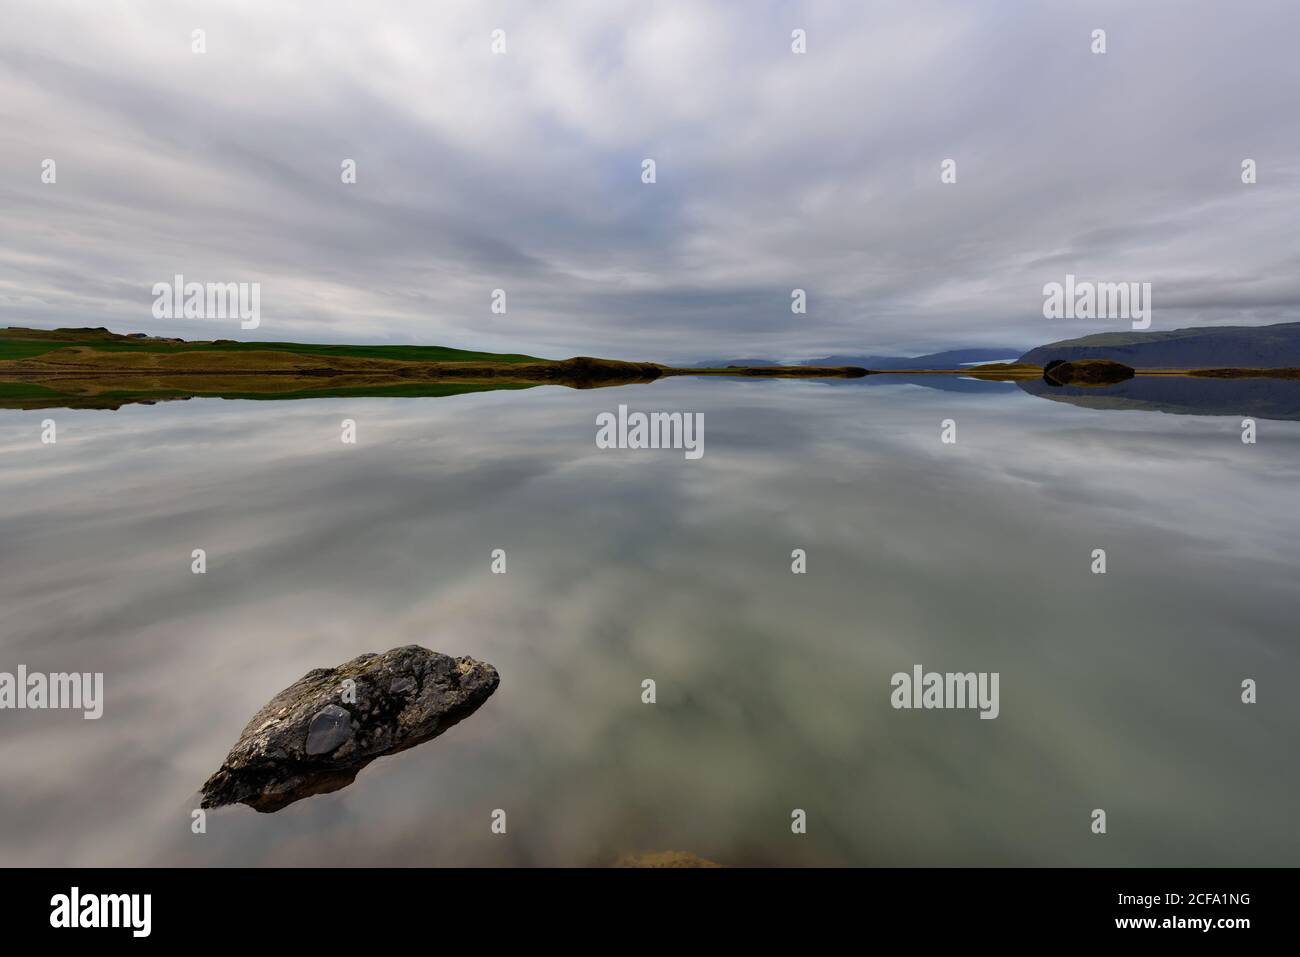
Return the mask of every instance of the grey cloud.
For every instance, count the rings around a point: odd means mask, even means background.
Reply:
[[[791,356],[997,344],[1028,346],[1065,334],[1041,321],[1041,285],[1068,272],[1156,286],[1156,329],[1196,323],[1285,321],[1300,318],[1294,209],[1300,197],[1300,138],[1293,117],[1300,67],[1290,48],[1300,13],[1288,2],[1259,2],[1249,12],[1208,2],[1057,6],[1010,2],[982,10],[955,1],[814,7],[677,2],[642,5],[415,5],[371,13],[339,2],[270,10],[259,4],[143,4],[130,24],[107,10],[16,2],[0,55],[6,136],[0,147],[0,191],[7,242],[0,251],[0,324],[92,325],[197,338],[236,334],[219,323],[154,321],[149,287],[177,272],[203,280],[262,282],[265,338],[428,342],[555,355],[590,354],[671,360],[730,354]],[[489,294],[499,286],[510,296],[507,316],[489,314]],[[940,185],[937,167],[948,156],[958,160],[958,183]],[[789,314],[791,288],[808,290],[810,314]],[[1092,28],[1108,30],[1108,54],[1087,52]],[[39,162],[58,159],[59,184],[40,184]],[[792,27],[808,30],[809,53],[788,52]],[[358,184],[338,183],[342,158],[358,160]],[[488,33],[505,28],[510,52],[491,56]],[[189,53],[189,30],[208,30],[208,53]],[[1258,161],[1259,184],[1239,184],[1240,161]],[[640,183],[640,161],[658,162],[658,184]]]

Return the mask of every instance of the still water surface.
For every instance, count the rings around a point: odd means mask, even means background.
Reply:
[[[727,864],[1300,865],[1296,596],[1300,549],[1300,422],[1261,420],[1257,445],[1240,442],[1240,418],[1079,407],[1005,387],[942,391],[916,384],[679,380],[583,392],[554,387],[443,398],[254,402],[205,399],[102,411],[0,411],[0,671],[104,671],[107,704],[99,722],[68,712],[0,711],[0,865],[282,864],[603,864],[633,850],[683,850]],[[350,788],[264,816],[241,806],[209,813],[206,835],[190,833],[196,792],[261,705],[308,670],[409,643],[494,663],[503,683],[479,713],[431,743],[371,764]],[[918,664],[930,670],[1000,672],[1000,715],[892,709],[890,675]],[[622,403],[639,410],[704,412],[705,452],[597,450],[595,416]],[[1242,679],[1259,681],[1259,704],[1240,703]],[[358,421],[358,445],[340,443],[341,419]],[[57,445],[40,444],[41,419],[58,421]],[[1107,810],[1108,834],[1090,833],[1091,809]],[[207,575],[190,573],[192,549],[207,549]],[[508,574],[490,574],[492,549],[506,549]],[[808,574],[791,574],[792,549],[808,552]],[[791,834],[793,808],[808,812],[808,834]],[[940,422],[957,421],[957,444],[940,444]],[[1107,549],[1108,574],[1089,572],[1096,547]],[[641,703],[642,679],[656,679],[658,703]],[[488,828],[496,808],[508,813],[506,836]]]

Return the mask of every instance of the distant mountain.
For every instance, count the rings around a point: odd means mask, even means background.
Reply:
[[[1095,334],[1036,347],[1020,357],[1019,362],[1044,366],[1051,360],[1112,359],[1139,369],[1235,367],[1244,368],[1300,367],[1300,322],[1254,327],[1197,327],[1161,332],[1124,332]]]
[[[1013,347],[998,348],[973,348],[953,350],[913,357],[870,355],[834,355],[822,358],[808,360],[801,364],[815,366],[856,366],[873,370],[944,369],[957,368],[967,363],[986,362],[1012,359],[1021,351]]]
[[[817,383],[835,387],[847,386],[871,388],[896,388],[908,386],[916,386],[939,391],[972,394],[999,394],[1016,391],[1017,386],[1015,382],[984,379],[957,375],[907,374],[905,370],[900,372],[890,371],[890,375],[871,375],[854,379],[817,379]]]
[[[701,361],[694,364],[690,368],[726,368],[731,366],[750,367],[770,367],[783,364],[776,361],[764,359],[741,358],[737,359],[717,359]]]

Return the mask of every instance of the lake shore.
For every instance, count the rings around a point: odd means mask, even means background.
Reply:
[[[854,366],[770,365],[697,368],[589,357],[554,360],[519,354],[495,354],[432,346],[392,346],[184,340],[114,333],[104,328],[43,330],[13,328],[0,330],[0,402],[11,408],[89,407],[114,409],[122,404],[202,397],[281,399],[350,396],[441,396],[488,389],[520,389],[549,384],[584,389],[653,382],[670,376],[805,379],[851,379],[869,376],[953,376],[992,381],[1019,381],[1045,378],[1054,383],[1102,387],[1135,376],[1225,378],[1300,378],[1300,368],[1135,369],[1107,360],[1077,360],[1071,363],[999,363],[947,369],[875,370]]]

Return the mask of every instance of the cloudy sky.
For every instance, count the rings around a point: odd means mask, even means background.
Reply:
[[[1042,285],[1065,277],[1153,283],[1154,328],[1300,320],[1300,8],[1294,1],[1123,2],[546,2],[307,3],[0,0],[0,325],[91,326],[168,335],[318,341],[414,342],[561,356],[580,354],[659,360],[744,356],[806,357],[835,352],[920,352],[965,345],[1025,346],[1128,324],[1042,318]],[[152,286],[179,272],[193,282],[260,282],[262,327],[246,334],[233,320],[154,320]],[[807,290],[808,315],[791,314],[791,289]],[[957,183],[940,183],[940,163],[956,160]],[[1244,158],[1258,164],[1257,184],[1241,184]],[[506,315],[489,311],[495,288],[506,290]],[[343,160],[356,160],[357,183],[340,182]],[[1091,53],[1093,29],[1106,30],[1106,54]],[[806,30],[807,53],[791,52],[793,29]],[[655,160],[657,183],[642,183],[643,159]],[[56,160],[56,183],[41,182],[43,160]],[[206,53],[192,52],[193,30],[206,30]],[[492,53],[492,31],[504,30],[506,53]]]

